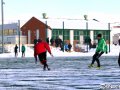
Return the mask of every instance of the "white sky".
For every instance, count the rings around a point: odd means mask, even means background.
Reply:
[[[88,19],[92,19],[94,18],[102,22],[106,21],[107,22],[119,22],[120,20],[120,14],[119,9],[120,11],[120,4],[119,6],[120,0],[2,0],[6,3],[2,6],[4,6],[4,18],[5,22],[10,22],[8,23],[14,22],[18,20],[21,20],[21,22],[25,22],[31,18],[33,16],[37,17],[38,18],[42,18],[42,13],[47,13],[47,16],[50,18],[78,18],[82,19],[84,18],[83,15],[88,15]],[[1,18],[0,19],[1,22]],[[0,16],[1,17],[1,14]]]

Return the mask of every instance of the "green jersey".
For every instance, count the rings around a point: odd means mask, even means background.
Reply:
[[[98,39],[98,45],[96,49],[96,52],[107,52],[107,48],[108,50],[107,45],[104,39],[102,37],[99,41]]]
[[[21,51],[24,52],[25,52],[25,46],[22,46],[22,47]]]

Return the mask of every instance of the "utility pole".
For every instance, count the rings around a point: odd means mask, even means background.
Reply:
[[[20,20],[18,20],[18,28],[19,40],[19,53],[20,51],[20,30],[21,32],[20,27]]]
[[[62,45],[63,51],[64,53],[64,20],[63,22],[63,41]]]
[[[46,24],[46,28],[45,32],[46,36],[45,41],[47,38],[47,33],[48,35],[47,30],[48,26],[47,25],[47,19],[45,23]]]
[[[88,31],[88,21],[86,21],[86,25],[87,37],[87,53],[88,51],[88,47],[89,40],[88,36],[89,38]]]
[[[1,12],[2,24],[2,53],[4,53],[4,13],[3,8],[3,4],[6,4],[2,1],[4,0],[1,0]]]
[[[84,20],[86,20],[86,27],[87,35],[86,39],[87,47],[87,53],[88,51],[88,36],[89,38],[88,31],[88,15],[84,15]]]
[[[111,42],[110,37],[110,30],[111,32],[110,28],[110,26],[111,28],[110,23],[108,23],[108,27],[109,33],[109,53],[110,51],[110,40]]]

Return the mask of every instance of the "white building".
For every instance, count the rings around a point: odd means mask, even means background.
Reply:
[[[20,39],[20,44],[26,44],[27,40],[26,41],[26,36],[22,36],[21,31],[19,36],[19,28],[18,23],[12,23],[10,24],[4,24],[3,27],[3,40],[5,44],[18,44]],[[0,43],[2,43],[2,25],[0,25]]]

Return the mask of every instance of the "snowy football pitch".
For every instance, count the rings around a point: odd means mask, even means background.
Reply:
[[[48,58],[48,63],[51,69],[51,71],[43,71],[42,69],[42,65],[39,64],[39,61],[36,65],[34,62],[34,58],[6,58],[0,59],[0,90],[103,90],[106,88],[109,90],[108,88],[112,88],[112,90],[118,89],[119,90],[120,88],[120,69],[118,66],[117,61],[117,57],[113,56],[115,57],[101,57],[100,59],[102,68],[99,70],[95,68],[88,68],[88,66],[91,62],[92,57],[64,57]]]

